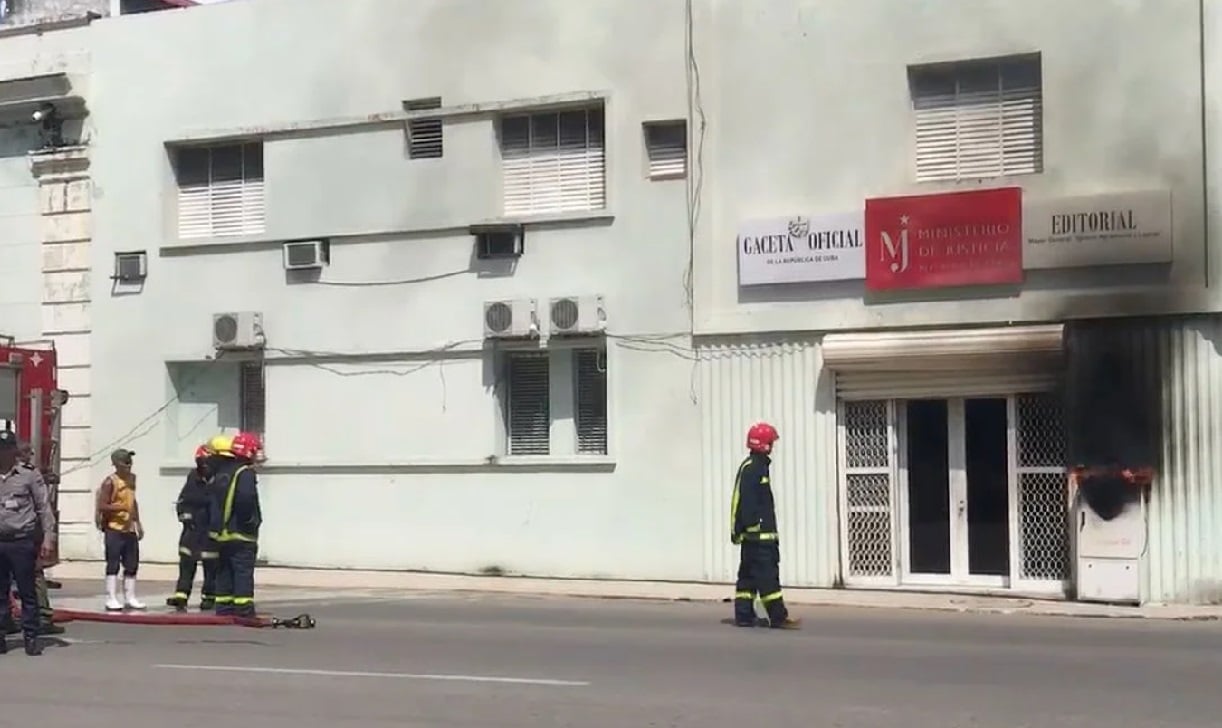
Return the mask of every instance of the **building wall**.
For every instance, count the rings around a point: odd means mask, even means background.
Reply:
[[[777,426],[781,438],[775,450],[771,480],[777,506],[782,547],[782,582],[794,586],[829,587],[837,585],[840,569],[836,489],[837,476],[835,395],[830,373],[822,371],[818,342],[814,339],[755,336],[701,341],[698,364],[704,506],[704,579],[711,581],[734,581],[738,558],[737,549],[729,542],[730,496],[735,472],[745,454],[746,429],[757,421],[767,421]]]
[[[604,0],[579,4],[541,0],[513,7],[473,1],[416,2],[406,12],[386,13],[384,0],[264,0],[105,20],[95,25],[98,94],[91,109],[100,134],[92,150],[96,189],[94,269],[110,271],[115,251],[148,251],[148,278],[141,286],[117,288],[103,275],[94,279],[95,432],[98,443],[124,444],[136,450],[150,559],[173,559],[177,527],[170,508],[195,445],[219,428],[233,429],[240,419],[235,363],[209,363],[213,312],[260,310],[267,332],[266,464],[260,483],[266,520],[262,550],[271,563],[338,568],[396,568],[652,578],[700,578],[702,569],[697,407],[691,400],[692,374],[684,285],[688,256],[685,183],[646,180],[641,122],[686,116],[682,2]],[[524,255],[510,270],[474,260],[468,224],[501,218],[500,167],[493,113],[446,122],[443,159],[406,159],[402,124],[350,126],[335,133],[282,134],[265,141],[266,233],[237,239],[181,242],[174,231],[173,178],[165,144],[319,120],[399,111],[404,100],[441,95],[443,105],[490,104],[579,92],[607,93],[607,210],[531,221]],[[607,457],[500,458],[496,373],[481,341],[484,300],[601,294],[607,307],[610,449]],[[280,243],[288,238],[331,235],[331,263],[316,280],[284,272]],[[498,28],[498,36],[472,36],[473,28]],[[106,471],[102,455],[92,471],[96,479]]]
[[[1203,222],[1201,24],[1199,3],[1155,0],[1090,0],[1068,4],[1052,0],[966,4],[952,0],[871,2],[809,0],[775,5],[721,2],[699,4],[693,34],[700,80],[698,117],[707,121],[696,166],[703,169],[696,277],[698,334],[1019,321],[1216,308],[1213,292],[1203,294],[1207,274],[1216,281],[1222,256],[1205,254]],[[1028,271],[1020,292],[984,289],[872,298],[867,305],[861,281],[738,288],[734,242],[739,224],[748,218],[828,214],[860,209],[864,198],[1021,184],[1025,196],[1054,197],[1159,187],[1173,190],[1174,262],[1169,266],[1116,266],[1091,270]],[[1041,53],[1043,113],[1043,172],[1038,174],[949,184],[914,182],[912,109],[906,69],[909,65]],[[1114,52],[1119,38],[1124,38],[1124,53]]]

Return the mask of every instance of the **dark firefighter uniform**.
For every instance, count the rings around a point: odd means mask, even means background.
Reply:
[[[258,437],[247,433],[238,433],[233,439],[227,453],[222,450],[210,482],[210,535],[218,546],[219,556],[215,600],[216,613],[243,616],[255,616],[254,589],[254,571],[258,548],[258,537],[262,519],[255,471],[252,467],[252,460],[262,447]]]
[[[780,558],[775,504],[770,482],[770,456],[772,445],[778,438],[774,427],[761,422],[750,429],[748,435],[749,456],[739,466],[735,479],[731,504],[731,541],[740,547],[740,561],[736,583],[734,623],[740,626],[754,626],[756,622],[754,602],[757,595],[768,613],[769,626],[776,628],[796,628],[800,621],[790,618],[784,602],[779,570]]]
[[[209,479],[209,462],[214,454],[205,446],[198,449],[195,454],[196,468],[189,473],[176,502],[176,511],[182,527],[179,543],[179,574],[174,595],[167,600],[167,605],[181,610],[187,607],[198,566],[202,563],[203,577],[199,610],[215,610],[216,577],[218,568],[219,554],[217,545],[209,535],[212,503]]]

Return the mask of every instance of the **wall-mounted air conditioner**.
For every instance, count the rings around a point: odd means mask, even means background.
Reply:
[[[539,327],[537,313],[537,303],[535,299],[516,299],[488,302],[484,304],[483,328],[485,338],[533,338],[539,336]]]
[[[246,350],[263,348],[266,342],[262,314],[258,312],[228,312],[214,314],[212,322],[212,335],[213,347],[218,350]]]
[[[549,305],[550,334],[554,336],[598,334],[606,330],[606,316],[603,297],[596,295],[551,298]]]
[[[329,241],[325,240],[286,241],[283,245],[283,262],[285,270],[302,270],[319,269],[329,263],[330,256]]]

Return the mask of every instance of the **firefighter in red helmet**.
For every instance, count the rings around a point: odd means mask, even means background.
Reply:
[[[738,468],[734,484],[731,506],[731,541],[740,547],[740,561],[736,583],[734,621],[736,626],[756,626],[754,603],[757,596],[766,608],[770,628],[796,629],[801,621],[790,617],[784,602],[779,573],[780,556],[775,504],[770,482],[770,458],[774,444],[779,438],[776,428],[767,423],[761,422],[750,426],[747,436],[748,455]]]
[[[210,536],[218,545],[219,557],[216,583],[215,608],[217,614],[255,617],[254,588],[254,571],[258,548],[258,538],[262,519],[254,463],[262,456],[262,442],[258,435],[250,432],[238,432],[219,454],[211,479]]]

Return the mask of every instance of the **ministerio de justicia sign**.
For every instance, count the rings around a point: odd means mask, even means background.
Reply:
[[[736,240],[740,286],[866,280],[868,255],[876,257],[873,288],[1019,283],[1022,271],[1107,265],[1162,264],[1172,261],[1172,202],[1169,190],[1158,189],[1035,199],[1015,188],[867,200],[863,206],[874,213],[872,230],[876,240],[868,236],[865,211],[753,219],[741,224]],[[902,276],[914,263],[925,266],[924,275]],[[935,224],[917,229],[921,217]],[[943,226],[935,219],[950,216]],[[903,245],[906,230],[910,245]]]

